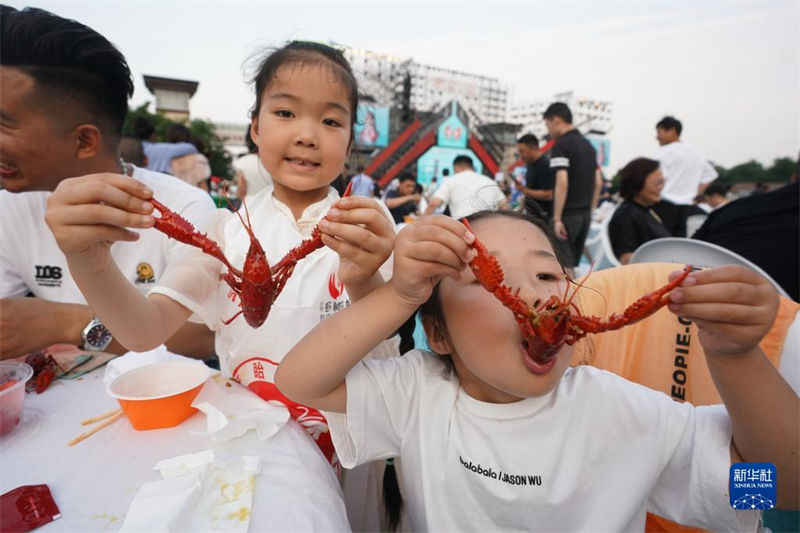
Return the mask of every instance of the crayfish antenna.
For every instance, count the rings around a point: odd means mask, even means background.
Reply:
[[[252,227],[249,215],[249,211],[245,201],[242,197],[242,204],[245,210],[247,222],[242,218],[240,213],[240,209],[235,209],[235,207],[232,203],[227,193],[227,184],[223,184],[223,195],[227,202],[230,208],[236,213],[251,239],[255,239],[255,236]]]
[[[566,306],[572,306],[577,309],[573,303],[573,299],[577,294],[579,290],[583,287],[592,273],[595,265],[594,260],[590,265],[590,269],[589,271],[578,284],[575,288],[570,298],[566,302]],[[569,288],[569,282],[567,285],[567,292]],[[566,292],[565,294],[565,301],[566,299]]]

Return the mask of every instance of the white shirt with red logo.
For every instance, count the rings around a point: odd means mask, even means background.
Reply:
[[[303,336],[324,319],[351,304],[342,282],[336,276],[340,257],[332,250],[324,246],[298,262],[292,275],[273,304],[266,321],[257,329],[251,328],[241,315],[228,325],[222,324],[240,310],[238,297],[219,276],[225,269],[220,261],[188,246],[169,268],[152,292],[162,294],[182,304],[194,313],[192,320],[203,322],[216,332],[216,349],[222,372],[236,379],[265,399],[279,402],[288,406],[293,417],[305,426],[326,452],[320,439],[330,441],[324,417],[317,411],[295,403],[285,398],[274,385],[274,372],[284,356]],[[340,195],[332,187],[326,198],[308,207],[296,222],[289,208],[273,197],[271,188],[256,195],[247,205],[255,236],[261,243],[270,264],[276,263],[291,249],[310,236],[312,230]],[[212,224],[208,235],[220,245],[231,265],[242,269],[250,244],[250,238],[238,216],[231,213]],[[381,357],[397,355],[397,340],[392,340],[382,344],[376,351]],[[388,279],[390,272],[382,268],[383,279]]]
[[[69,272],[66,261],[45,221],[46,203],[51,192],[12,193],[0,190],[0,297],[24,296],[29,292],[37,297],[56,302],[85,304],[85,300]],[[168,264],[185,246],[154,229],[139,230],[140,238],[134,242],[115,242],[111,249],[111,256],[124,275],[145,295],[158,283]],[[207,193],[172,176],[134,167],[133,177],[150,187],[157,199],[201,229],[217,210],[212,200]]]

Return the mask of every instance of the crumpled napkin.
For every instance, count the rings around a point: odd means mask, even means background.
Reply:
[[[190,362],[194,364],[205,365],[202,361],[195,359],[172,353],[163,344],[147,352],[136,352],[130,351],[123,355],[113,359],[105,366],[104,383],[109,384],[120,375],[137,368],[151,364],[169,361],[183,361]]]
[[[272,436],[286,424],[290,416],[287,408],[268,403],[246,388],[237,383],[218,376],[207,381],[205,386],[193,402],[192,406],[203,412],[207,418],[207,429],[214,441],[227,441],[243,435],[250,429],[255,429],[260,440],[264,440]]]
[[[253,456],[238,456],[225,460],[216,456],[212,449],[197,453],[179,456],[161,461],[153,468],[162,474],[162,480],[144,484],[137,493],[122,524],[121,532],[142,531],[154,532],[193,531],[239,531],[244,532],[248,529],[256,476],[260,470],[260,458]]]

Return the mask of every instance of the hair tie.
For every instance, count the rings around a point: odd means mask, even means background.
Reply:
[[[394,459],[392,458],[386,460],[386,465],[389,466],[394,465]]]

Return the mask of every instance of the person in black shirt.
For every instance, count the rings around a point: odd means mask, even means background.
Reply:
[[[565,256],[566,264],[573,266],[578,266],[582,254],[585,241],[591,225],[591,211],[596,205],[602,183],[602,176],[598,167],[595,149],[572,124],[572,115],[568,106],[562,102],[555,102],[548,107],[543,116],[549,135],[557,141],[551,152],[550,167],[555,173],[555,180],[553,204],[553,229],[559,240],[559,251]]]
[[[645,158],[637,158],[627,164],[620,172],[620,194],[625,200],[615,211],[608,225],[609,236],[614,253],[622,264],[627,264],[636,249],[642,244],[650,240],[671,236],[670,232],[651,207],[660,201],[661,191],[665,185],[658,161]]]
[[[762,268],[796,301],[800,301],[800,244],[800,193],[797,182],[769,192],[735,200],[713,211],[692,238],[713,243],[728,249],[748,259]]]
[[[416,178],[410,173],[403,173],[399,178],[399,182],[397,188],[388,192],[384,200],[388,208],[394,219],[395,223],[399,224],[404,222],[406,216],[416,213],[418,209],[418,204],[422,196],[417,191],[417,185]]]
[[[525,134],[517,140],[517,149],[520,157],[527,166],[525,181],[522,191],[525,196],[524,203],[524,209],[528,214],[545,218],[548,222],[552,217],[552,213],[554,178],[553,173],[550,168],[550,159],[540,151],[538,138],[532,134]]]

